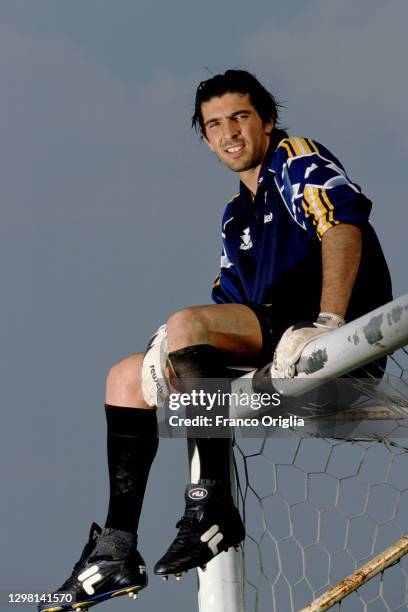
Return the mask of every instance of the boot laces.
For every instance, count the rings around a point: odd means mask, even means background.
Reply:
[[[60,588],[61,591],[63,591],[65,587],[69,587],[72,580],[76,572],[80,569],[84,562],[88,557],[96,545],[96,540],[92,540],[87,542],[78,561],[75,564],[71,573],[69,577]]]
[[[177,540],[184,542],[186,539],[191,538],[191,532],[197,530],[200,522],[201,507],[194,507],[192,508],[186,508],[185,513],[176,524],[176,528],[179,528],[179,532],[177,536]]]

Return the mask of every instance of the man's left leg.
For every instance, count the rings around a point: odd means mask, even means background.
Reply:
[[[178,312],[169,319],[167,326],[170,365],[176,377],[181,391],[187,393],[198,391],[228,393],[231,388],[226,365],[233,363],[253,365],[259,360],[262,348],[262,334],[258,319],[251,309],[243,305],[227,304],[191,308]],[[197,446],[200,468],[199,484],[189,484],[186,489],[186,507],[184,515],[178,525],[180,529],[176,538],[166,553],[155,566],[155,573],[164,576],[180,573],[197,566],[203,566],[217,554],[239,544],[245,534],[242,522],[231,496],[229,457],[230,438],[209,438],[199,437],[194,440]],[[218,406],[221,410],[227,406]],[[214,378],[217,382],[215,389]]]

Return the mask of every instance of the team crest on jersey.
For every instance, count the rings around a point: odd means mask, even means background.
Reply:
[[[208,492],[205,488],[199,487],[195,487],[188,492],[188,496],[193,500],[200,500],[204,499],[208,496]]]
[[[240,237],[242,241],[239,247],[242,250],[246,250],[251,249],[253,245],[250,233],[250,228],[248,227],[246,228],[245,228],[243,233]]]
[[[272,222],[273,217],[273,213],[271,212],[267,214],[264,214],[264,224]]]

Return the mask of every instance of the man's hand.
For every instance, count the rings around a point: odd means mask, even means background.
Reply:
[[[333,313],[321,312],[315,323],[300,322],[288,328],[282,336],[275,351],[273,361],[271,372],[273,378],[293,378],[296,373],[296,365],[306,345],[318,336],[338,328],[345,324],[345,320],[341,317]]]

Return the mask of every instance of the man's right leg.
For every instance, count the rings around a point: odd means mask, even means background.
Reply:
[[[71,575],[57,591],[72,594],[73,602],[82,610],[115,596],[126,594],[136,596],[136,592],[147,585],[147,579],[145,563],[137,550],[137,530],[146,485],[150,468],[155,456],[158,444],[156,411],[144,402],[141,390],[141,368],[144,354],[136,354],[124,359],[110,370],[107,380],[106,403],[108,461],[110,488],[109,507],[104,529],[92,524],[89,540]],[[39,611],[46,612],[73,609],[67,601],[60,604],[50,603],[40,604]]]

